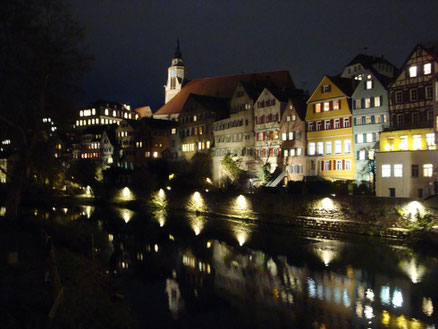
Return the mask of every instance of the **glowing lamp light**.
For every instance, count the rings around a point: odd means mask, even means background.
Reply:
[[[209,240],[206,245],[207,248],[210,248],[211,247],[211,243]]]
[[[244,232],[238,232],[240,233],[236,234],[236,238],[240,246],[243,246],[247,240],[248,237],[246,233]]]
[[[246,199],[243,195],[239,195],[236,200],[236,204],[239,208],[244,209],[246,209],[248,207],[248,203]]]
[[[165,188],[170,191],[172,189],[170,188],[172,187],[168,186]]]
[[[212,180],[211,179],[207,177],[206,180],[207,183],[209,184],[213,184]]]
[[[158,193],[158,195],[160,199],[164,199],[165,197],[165,193],[163,189],[160,189]]]
[[[321,207],[327,210],[331,210],[335,209],[335,205],[334,201],[330,198],[329,197],[325,197],[325,198],[321,200]]]
[[[0,210],[0,216],[5,216],[6,212],[6,207],[1,207]],[[39,213],[37,211],[34,212]]]
[[[205,202],[201,194],[197,191],[192,194],[186,207],[186,210],[194,212],[204,212],[206,211],[206,207]]]
[[[416,214],[418,213],[421,215],[423,215],[425,211],[425,209],[423,205],[420,202],[416,201],[411,201],[402,209],[404,214],[407,216],[410,216],[412,221],[416,221]]]
[[[113,242],[114,238],[113,234],[108,234],[108,238],[109,242]]]
[[[157,244],[155,244],[154,247],[154,251],[157,252],[159,251],[159,248]]]
[[[126,223],[127,223],[131,220],[134,215],[134,212],[128,209],[122,209],[119,211],[120,215],[125,222]]]
[[[194,225],[193,228],[194,231],[196,236],[199,235],[201,230],[199,226],[198,225]]]
[[[395,289],[394,292],[392,300],[393,307],[396,308],[401,307],[403,304],[403,297],[402,293],[399,289]]]
[[[124,187],[119,193],[119,199],[123,201],[130,201],[134,199],[134,195],[132,191],[127,187]]]

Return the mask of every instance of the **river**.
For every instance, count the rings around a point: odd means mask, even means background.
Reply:
[[[438,276],[438,251],[429,247],[412,249],[400,241],[296,228],[280,225],[261,224],[258,220],[244,220],[204,215],[198,212],[169,212],[164,209],[152,211],[145,209],[136,211],[125,208],[83,206],[79,212],[69,208],[62,209],[68,219],[70,213],[80,214],[79,220],[97,221],[106,233],[112,250],[108,265],[112,274],[123,278],[126,297],[138,317],[141,327],[158,328],[337,328],[382,328],[433,329],[438,321],[438,286],[435,281]]]

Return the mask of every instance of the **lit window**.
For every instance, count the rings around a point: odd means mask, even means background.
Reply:
[[[380,97],[378,96],[376,97],[374,97],[374,106],[377,107],[381,106],[380,99]]]
[[[105,116],[106,114],[108,117],[109,113],[109,111],[106,107],[104,114],[105,112]]]
[[[292,115],[291,119],[293,120],[291,121],[296,121],[296,115]]]
[[[370,108],[371,104],[371,99],[369,98],[365,98],[365,108]]]
[[[82,109],[79,114],[81,118],[82,117],[83,117],[84,114]]]
[[[368,153],[368,159],[370,160],[374,160],[374,157],[375,153],[374,149],[370,149]]]
[[[197,116],[195,114],[193,117],[193,121],[197,121]]]
[[[327,141],[326,144],[326,154],[331,154],[332,152],[332,143],[331,141]]]
[[[317,103],[316,105],[315,103],[315,113],[320,113],[321,111],[321,103]]]
[[[366,142],[368,143],[373,142],[373,134],[371,133],[367,133],[366,136]]]
[[[428,63],[424,64],[424,66],[423,71],[424,69],[424,75],[426,75],[431,74],[432,70],[432,68],[431,63]]]
[[[92,110],[92,115],[95,115],[96,113],[96,111],[94,107]]]
[[[342,170],[342,160],[336,160],[336,170]]]
[[[344,118],[344,128],[346,128],[350,127],[350,118]]]
[[[323,153],[323,142],[318,142],[317,145],[317,153],[318,155],[322,155]]]
[[[326,120],[324,124],[325,128],[325,130],[329,130],[330,128],[330,120]]]
[[[356,135],[357,137],[357,143],[363,143],[364,142],[363,135],[364,134],[358,134]]]
[[[413,135],[413,150],[420,150],[421,148],[421,135]]]
[[[296,154],[297,156],[301,156],[302,152],[302,149],[301,148],[297,148],[296,150]]]
[[[383,164],[381,168],[382,168],[382,177],[391,177],[391,165],[389,164]]]
[[[176,134],[177,131],[176,128],[172,128],[171,130],[171,134],[173,135]]]
[[[340,154],[342,151],[342,142],[340,140],[336,140],[335,142],[335,146],[334,148],[335,154]]]
[[[409,77],[416,77],[417,75],[417,66],[413,65],[415,66],[411,66],[409,69]]]
[[[349,139],[345,140],[344,141],[344,153],[347,154],[351,153],[351,140]]]
[[[283,141],[287,140],[287,134],[288,133],[284,132],[282,134],[282,139]]]
[[[316,152],[315,146],[316,146],[314,142],[310,143],[309,142],[308,151],[309,155],[315,155],[315,150]]]
[[[294,138],[294,132],[289,132],[289,140],[293,140]]]
[[[360,109],[361,107],[361,99],[356,99],[355,102],[355,107],[356,109]]]
[[[325,112],[330,110],[330,102],[324,102],[323,104],[324,108],[323,108]]]
[[[322,124],[321,121],[318,121],[316,124],[316,130],[318,131],[322,130],[321,129]]]
[[[339,129],[340,127],[340,120],[339,119],[335,119],[334,122],[334,127],[335,129]]]
[[[365,156],[366,154],[365,150],[360,150],[359,153],[359,160],[365,160]]]
[[[400,136],[400,143],[399,148],[402,150],[407,150],[408,148],[408,137],[406,136]]]
[[[333,108],[334,110],[338,110],[340,107],[340,100],[337,100],[332,102],[333,104]]]
[[[290,156],[295,156],[296,154],[296,153],[295,149],[290,149]]]
[[[158,152],[153,152],[153,157],[156,158],[158,157]]]
[[[432,177],[433,173],[433,165],[431,164],[424,164],[423,167],[423,176],[426,177]]]
[[[330,85],[323,85],[322,88],[322,93],[330,92]]]
[[[351,160],[345,160],[345,170],[351,170]]]
[[[368,90],[373,88],[373,82],[372,80],[368,80],[367,82],[366,80],[366,89]]]
[[[284,150],[283,154],[284,152],[284,157],[288,157],[288,150],[286,150],[288,149]]]
[[[313,124],[314,123],[310,122],[308,124],[308,130],[309,132],[313,131]]]
[[[394,164],[394,177],[403,177],[403,165],[401,164]]]
[[[323,166],[325,171],[330,170],[330,159],[329,161],[325,161],[323,162]]]
[[[426,134],[426,142],[428,150],[432,150],[435,149],[435,134],[433,133],[430,133]]]

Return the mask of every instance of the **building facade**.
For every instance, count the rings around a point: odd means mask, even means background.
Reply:
[[[393,130],[385,131],[380,134],[380,152],[376,153],[376,196],[405,197],[420,198],[426,196],[424,189],[428,188],[429,183],[434,182],[436,174],[434,174],[437,164],[438,156],[435,143],[435,135],[432,128],[419,128],[408,130]]]
[[[307,154],[308,158],[307,167],[307,176],[319,176],[326,179],[332,180],[353,180],[355,176],[355,160],[353,146],[353,137],[351,103],[351,96],[355,86],[354,80],[345,78],[324,76],[314,92],[310,97],[307,103],[306,119],[307,131]]]
[[[247,83],[240,81],[230,101],[230,116],[222,120],[215,121],[213,126],[214,146],[212,164],[213,178],[214,182],[220,185],[229,177],[226,170],[221,163],[225,156],[228,154],[232,156],[233,160],[236,160],[240,168],[256,176],[259,165],[255,158],[254,149],[254,102],[258,95],[256,88]]]
[[[431,45],[417,45],[408,57],[393,82],[389,84],[389,96],[390,124],[392,129],[403,129],[427,127],[433,127],[433,110],[432,106],[433,92],[433,88],[432,83],[434,75],[438,68],[437,55],[437,45],[429,44]]]
[[[300,181],[304,179],[306,172],[306,162],[305,151],[307,146],[306,141],[306,130],[305,119],[306,105],[304,97],[290,97],[281,116],[280,125],[281,151],[279,159],[285,173],[285,184],[289,181]]]
[[[389,114],[387,86],[390,80],[372,70],[367,70],[352,95],[353,130],[354,136],[354,146],[356,161],[356,170],[355,179],[359,182],[368,182],[373,183],[375,176],[375,152],[379,150],[379,133],[389,126]]]

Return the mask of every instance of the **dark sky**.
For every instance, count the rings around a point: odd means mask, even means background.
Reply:
[[[438,0],[363,0],[322,0],[318,1],[304,0],[277,1],[241,0],[168,1],[162,0],[72,0],[74,13],[86,29],[86,42],[95,58],[92,68],[85,76],[83,85],[84,94],[81,101],[85,103],[99,99],[107,99],[130,104],[134,107],[150,105],[155,112],[164,102],[164,86],[167,76],[167,69],[173,56],[176,38],[180,38],[182,52],[188,78],[196,78],[278,70],[289,70],[296,86],[312,91],[324,74],[337,74],[358,53],[367,47],[366,53],[373,55],[383,55],[395,65],[400,66],[417,43],[432,40],[438,40]]]

